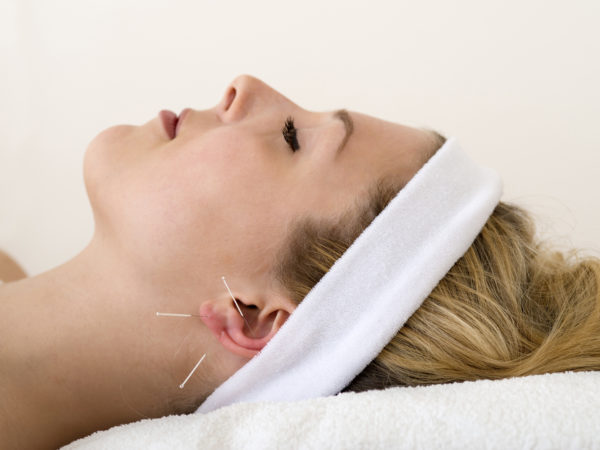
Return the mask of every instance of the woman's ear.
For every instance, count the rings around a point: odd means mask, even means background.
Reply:
[[[261,299],[255,298],[252,303],[241,295],[236,295],[236,302],[230,297],[205,302],[201,304],[199,312],[202,317],[202,321],[206,324],[223,346],[236,355],[251,358],[264,348],[285,322],[296,306],[290,299],[280,295]]]

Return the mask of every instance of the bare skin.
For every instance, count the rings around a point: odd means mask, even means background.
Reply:
[[[12,281],[16,281],[23,278],[27,277],[26,273],[20,265],[4,251],[0,250],[0,281],[7,283]]]
[[[354,130],[341,153],[336,151],[346,135],[345,123],[332,112],[307,111],[253,76],[241,75],[228,86],[219,105],[207,110],[189,110],[174,140],[169,137],[157,116],[140,126],[118,125],[103,131],[89,143],[84,159],[84,180],[96,226],[90,243],[70,261],[29,279],[12,263],[5,259],[6,284],[0,285],[0,448],[55,448],[98,430],[143,419],[173,414],[172,400],[183,397],[200,402],[262,349],[296,309],[294,303],[272,275],[272,264],[292,223],[304,216],[334,220],[364,194],[373,181],[386,174],[409,180],[421,166],[423,152],[431,147],[433,137],[427,132],[349,110]],[[293,152],[280,131],[289,115],[294,119],[300,148]],[[251,327],[249,331],[220,278],[224,275]],[[202,318],[156,318],[156,311],[201,314]],[[178,387],[205,352],[207,357],[182,390]]]

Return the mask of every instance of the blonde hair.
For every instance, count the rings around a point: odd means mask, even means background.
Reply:
[[[343,391],[357,391],[400,386],[428,385],[480,379],[494,379],[565,371],[600,370],[600,258],[579,256],[575,249],[566,255],[537,240],[532,217],[521,207],[505,202],[500,202],[469,249],[456,263],[417,310],[380,353]],[[276,278],[298,304],[364,229],[395,195],[402,186],[382,178],[371,188],[367,203],[358,205],[343,217],[331,223],[307,219],[299,222],[282,252],[275,271]]]

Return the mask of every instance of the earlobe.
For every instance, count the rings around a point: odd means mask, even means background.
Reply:
[[[242,300],[238,300],[242,316],[230,298],[228,302],[220,301],[212,301],[204,302],[200,307],[201,319],[208,327],[225,348],[239,356],[251,358],[264,348],[285,322],[291,313],[287,308],[282,308],[266,311],[257,307],[247,307]]]

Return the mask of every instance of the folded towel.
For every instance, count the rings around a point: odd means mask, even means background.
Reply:
[[[207,414],[175,415],[157,419],[148,419],[98,432],[63,447],[68,450],[137,449],[171,450],[196,448],[211,449],[279,449],[284,448],[347,449],[524,449],[600,449],[600,372],[566,372],[496,380],[489,380],[416,387],[401,387],[358,393],[343,393],[336,396],[291,402],[238,403]]]

